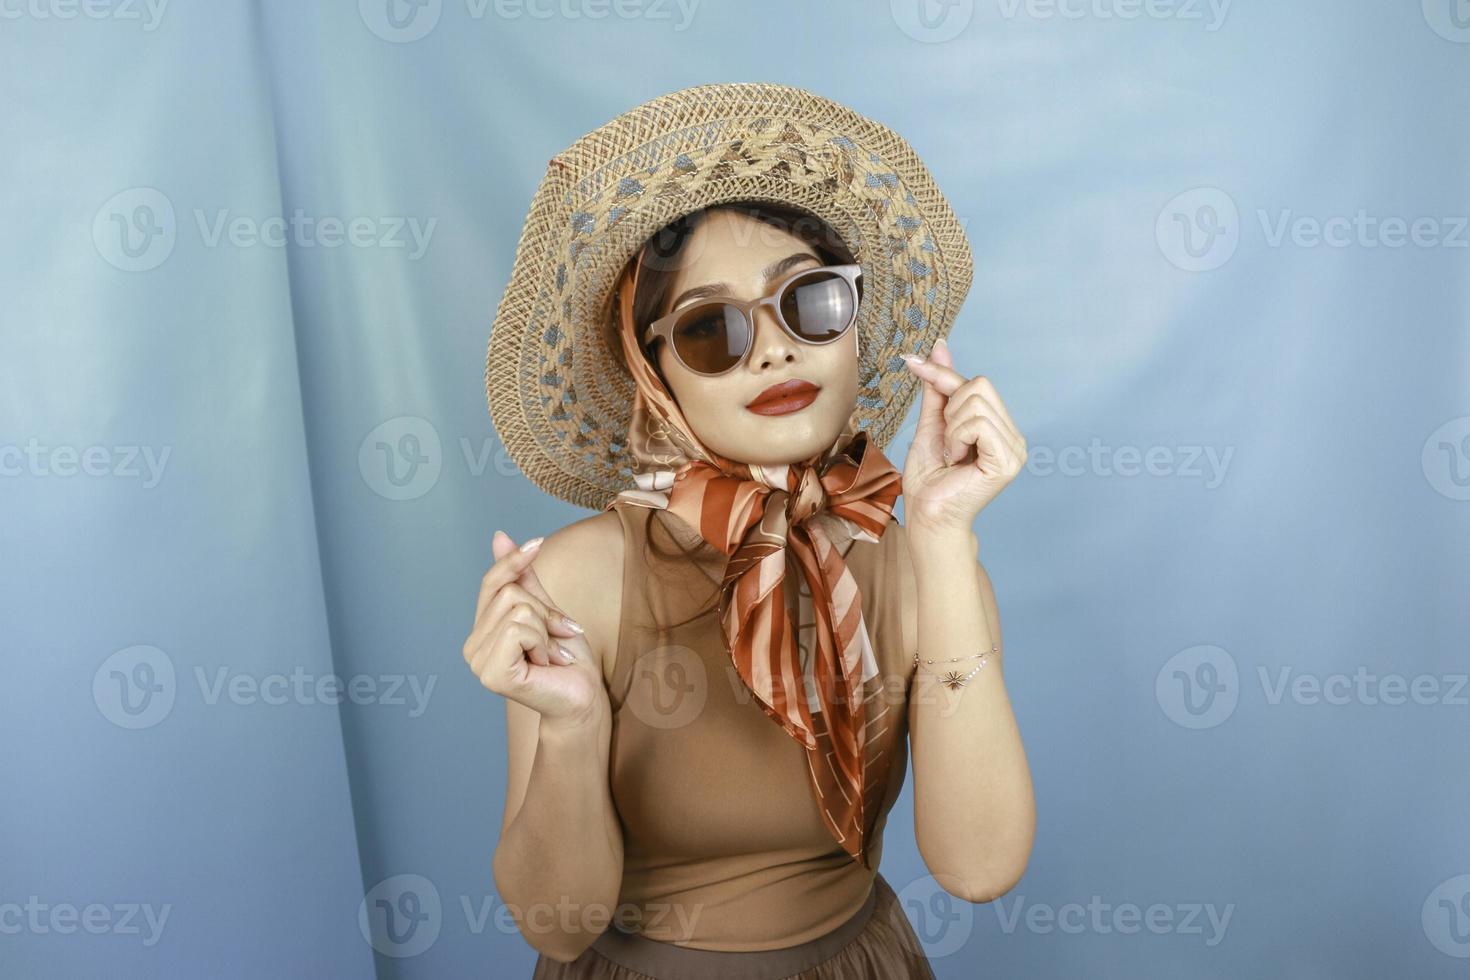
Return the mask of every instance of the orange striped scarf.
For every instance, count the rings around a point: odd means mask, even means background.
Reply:
[[[869,839],[877,803],[868,797],[886,784],[888,752],[878,762],[866,757],[865,685],[879,675],[857,583],[824,527],[824,520],[838,520],[854,539],[876,542],[884,534],[901,491],[901,475],[851,418],[831,447],[798,464],[763,466],[725,459],[698,441],[629,328],[636,277],[625,271],[617,284],[622,348],[636,385],[628,442],[637,489],[622,491],[607,507],[620,500],[672,512],[728,558],[722,581],[719,615],[733,666],[768,716],[806,748],[813,791],[824,821],[843,850],[869,868]],[[798,588],[798,623],[815,622],[815,651],[802,651],[785,599],[784,584],[789,557],[794,558],[810,591]]]

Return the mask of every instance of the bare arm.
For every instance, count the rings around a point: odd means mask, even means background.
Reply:
[[[620,893],[623,856],[622,835],[608,784],[611,716],[604,680],[604,658],[616,649],[622,578],[622,536],[617,514],[606,512],[571,525],[547,537],[534,559],[535,588],[550,612],[563,612],[585,628],[584,636],[549,636],[549,642],[567,647],[577,659],[569,665],[546,660],[547,670],[574,673],[542,674],[543,686],[537,697],[517,697],[515,687],[500,678],[485,686],[505,688],[508,760],[505,812],[492,866],[497,889],[529,944],[548,957],[565,963],[574,959],[607,927]],[[539,650],[526,650],[524,659],[537,664]],[[546,693],[560,681],[571,691]],[[506,664],[515,668],[514,651]]]
[[[1028,862],[1035,831],[1035,807],[1032,784],[1021,738],[1005,687],[999,617],[989,577],[975,556],[979,544],[973,532],[928,535],[907,530],[905,537],[913,573],[905,578],[905,608],[917,612],[907,617],[906,640],[923,660],[970,656],[996,645],[999,650],[963,685],[951,691],[936,674],[955,668],[962,677],[978,664],[977,658],[949,664],[920,664],[910,693],[909,716],[914,777],[916,839],[925,864],[944,890],[972,902],[988,902],[1006,893],[1019,881]]]

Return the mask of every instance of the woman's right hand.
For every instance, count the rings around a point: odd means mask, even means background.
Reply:
[[[463,650],[466,661],[485,687],[536,711],[546,720],[572,727],[611,711],[600,665],[596,663],[586,637],[552,601],[531,567],[542,539],[536,539],[519,548],[506,533],[497,531],[491,544],[496,560],[482,580],[475,621]],[[572,654],[568,660],[562,651]]]

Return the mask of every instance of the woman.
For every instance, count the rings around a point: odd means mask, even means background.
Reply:
[[[877,871],[886,815],[901,787],[912,742],[918,849],[946,892],[988,902],[1020,879],[1035,830],[1029,773],[1004,688],[993,591],[975,556],[974,518],[1024,464],[1026,446],[990,382],[957,374],[941,340],[968,286],[969,248],[922,166],[896,135],[836,104],[781,85],[698,86],[639,107],[554,157],[526,227],[491,339],[487,378],[492,413],[510,452],[538,486],[602,512],[519,547],[499,532],[464,656],[484,685],[507,698],[508,792],[493,874],[537,958],[536,978],[932,977],[895,893]],[[879,450],[920,385],[920,421],[901,475]],[[895,357],[895,346],[939,339],[929,359]],[[718,117],[724,138],[711,141],[703,125]],[[891,516],[902,492],[908,526]]]

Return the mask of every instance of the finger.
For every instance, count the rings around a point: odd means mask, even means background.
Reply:
[[[953,450],[955,462],[965,461],[970,451],[970,447],[974,446],[975,458],[971,463],[987,474],[998,475],[1007,472],[1015,455],[1006,435],[987,416],[975,416],[961,421],[953,430],[957,445]]]
[[[524,630],[518,630],[517,635],[521,637],[521,645],[526,657],[533,663],[542,666],[549,666],[553,659],[552,652],[556,646],[545,626],[544,617],[528,603],[518,603],[508,614],[507,624],[514,623],[529,628],[529,634]],[[562,658],[556,657],[557,663],[561,662]],[[529,639],[531,646],[525,645]]]
[[[506,584],[516,580],[533,559],[544,539],[540,537],[534,538],[518,546],[506,532],[497,530],[492,538],[492,550],[496,560],[483,577],[476,607],[476,621],[482,619],[490,598]]]
[[[922,390],[920,409],[916,432],[916,439],[921,436],[932,445],[936,445],[944,427],[943,415],[947,399],[927,378],[920,368],[921,358],[917,355],[906,355],[905,360],[914,374],[920,378]]]
[[[981,397],[990,410],[986,412],[996,422],[998,427],[1011,435],[1015,444],[1023,444],[1024,440],[992,382],[987,377],[980,375],[968,381],[956,395],[951,398],[951,409],[957,399],[962,401],[972,393]]]
[[[909,357],[918,358],[918,355],[907,355],[905,361],[912,373],[934,385],[940,393],[948,396],[958,389],[966,380],[951,368],[936,363],[931,360],[916,359],[911,361]]]
[[[558,636],[567,637],[584,634],[585,630],[555,602],[544,587],[531,564],[526,566],[515,583],[525,594],[534,598],[542,605],[546,612],[546,621],[550,629]]]
[[[946,338],[940,337],[934,342],[929,359],[935,363],[945,367],[954,368],[954,360]]]
[[[524,588],[518,580],[502,587],[487,605],[480,628],[492,632],[499,622],[503,621],[512,609],[519,605],[527,605],[531,607],[549,632],[558,637],[571,637],[578,632],[567,625],[568,619],[557,607],[548,605]]]
[[[1019,434],[1014,432],[1000,417],[995,405],[984,393],[983,387],[970,388],[975,378],[949,399],[945,414],[946,427],[951,428],[968,419],[980,417],[990,418],[1014,450],[1019,451],[1022,444]],[[961,397],[966,390],[971,393]]]
[[[581,634],[583,630],[561,608],[554,603],[533,577],[530,581],[538,587],[534,590],[527,587],[527,574],[534,575],[528,568],[521,577],[506,586],[502,591],[510,591],[522,600],[528,602],[539,611],[548,630],[558,637],[569,637]]]
[[[471,669],[485,686],[495,689],[497,681],[518,676],[527,676],[538,667],[546,665],[537,663],[537,658],[528,654],[527,650],[534,650],[544,634],[531,625],[520,622],[510,622],[504,630],[484,644],[471,663]],[[560,666],[560,661],[554,662],[551,666]]]

